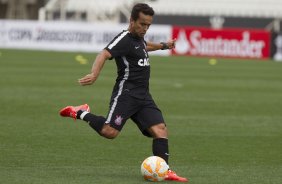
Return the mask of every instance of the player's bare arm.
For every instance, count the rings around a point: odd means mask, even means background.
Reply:
[[[93,64],[92,69],[90,74],[88,74],[77,81],[83,86],[86,85],[90,85],[94,83],[97,79],[103,67],[106,60],[110,58],[111,58],[111,54],[106,50],[105,49],[99,53],[96,58],[94,63]]]
[[[173,49],[175,46],[176,39],[172,39],[174,40],[170,40],[166,42],[156,43],[151,42],[147,42],[147,45],[146,50],[149,51],[164,50],[169,49]]]

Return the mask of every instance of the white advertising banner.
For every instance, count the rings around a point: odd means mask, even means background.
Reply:
[[[97,52],[101,51],[117,34],[123,30],[127,29],[128,25],[124,24],[117,25],[113,24],[99,24],[87,23],[65,22],[49,22],[27,21],[12,21],[0,20],[0,48],[10,48],[27,49],[44,50],[67,51]],[[171,26],[163,25],[152,25],[146,35],[145,40],[148,41],[159,42],[171,39],[172,32]],[[152,53],[159,55],[169,55],[170,51],[157,51]]]

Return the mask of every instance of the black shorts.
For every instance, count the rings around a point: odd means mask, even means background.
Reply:
[[[143,134],[149,137],[151,136],[147,131],[147,129],[156,124],[165,123],[161,112],[150,95],[144,99],[140,99],[133,97],[127,93],[122,93],[121,95],[117,95],[112,97],[110,104],[110,109],[106,121],[112,127],[119,131],[121,131],[126,121],[130,118],[135,122],[138,127]]]

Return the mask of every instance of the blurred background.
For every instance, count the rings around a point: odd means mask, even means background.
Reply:
[[[261,28],[281,32],[282,6],[281,0],[176,0],[172,1],[168,0],[117,0],[43,0],[0,0],[0,19],[21,19],[30,20],[53,21],[59,20],[68,21],[101,22],[108,21],[115,24],[127,22],[132,7],[135,3],[140,2],[148,3],[155,9],[156,13],[154,20],[155,24],[187,25],[198,26],[209,26],[217,28],[227,27]]]
[[[282,38],[281,34],[282,18],[282,1],[278,0],[176,0],[172,1],[168,0],[140,0],[138,1],[132,0],[46,0],[0,0],[0,19],[9,20],[31,20],[41,22],[72,22],[101,24],[109,23],[112,27],[123,24],[128,22],[132,6],[138,2],[142,2],[149,3],[154,9],[156,13],[154,17],[154,25],[185,26],[193,26],[194,28],[203,27],[213,30],[219,30],[234,29],[226,34],[231,35],[237,29],[241,29],[241,36],[241,41],[252,41],[253,32],[246,36],[242,36],[244,31],[254,29],[268,32],[264,40],[268,43],[264,43],[264,48],[263,53],[258,58],[274,58],[274,60],[282,60]],[[0,38],[0,47],[8,47],[7,44],[12,39],[8,38],[4,39],[5,34],[9,34],[9,30],[5,29],[2,21],[2,31],[0,27],[0,35],[2,32],[2,44]],[[199,55],[210,56],[208,55],[245,58],[245,56],[233,54],[229,55],[213,51]],[[178,54],[193,55],[186,48],[182,41],[180,45],[181,49],[172,54]],[[212,37],[206,37],[212,42],[211,38],[218,41],[219,37],[223,39],[234,39],[230,36],[225,37],[221,35],[226,33],[215,32],[216,36]],[[189,42],[190,32],[185,28],[186,35],[188,42],[188,47],[193,47],[193,43]],[[168,32],[165,34],[173,34],[177,37],[182,35],[182,28],[174,33]],[[106,44],[111,37],[103,43]],[[263,37],[260,34],[256,37]],[[237,37],[238,41],[240,42],[240,38]],[[157,38],[156,34],[153,38]],[[152,41],[159,41],[158,39]],[[201,33],[204,34],[202,29]]]

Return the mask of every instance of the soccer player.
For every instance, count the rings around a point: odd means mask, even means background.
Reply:
[[[144,135],[153,138],[152,149],[154,155],[162,158],[168,163],[169,154],[167,128],[161,112],[155,103],[149,91],[150,65],[148,52],[163,49],[161,50],[174,48],[175,40],[170,40],[166,43],[159,43],[145,42],[144,37],[151,24],[153,19],[154,11],[151,7],[146,4],[140,3],[134,6],[131,13],[129,28],[120,33],[98,54],[92,67],[91,73],[81,78],[78,82],[83,86],[92,84],[96,81],[103,66],[106,60],[115,58],[118,74],[115,85],[114,85],[110,102],[110,108],[106,117],[96,115],[90,112],[90,107],[86,104],[78,106],[67,106],[60,111],[60,115],[64,117],[69,117],[86,121],[97,133],[106,138],[111,139],[116,138],[126,122],[130,118],[135,122]],[[169,170],[165,180],[170,180],[182,182],[188,182],[186,178],[178,176],[174,171]]]

